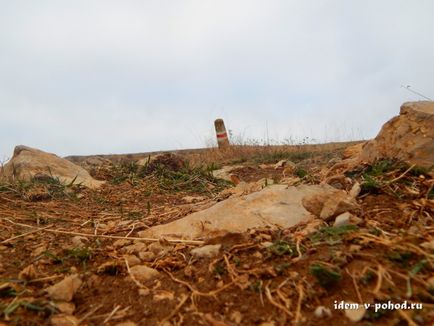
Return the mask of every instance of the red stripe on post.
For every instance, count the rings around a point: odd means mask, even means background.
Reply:
[[[227,138],[227,133],[220,133],[222,134],[217,134],[217,138]]]

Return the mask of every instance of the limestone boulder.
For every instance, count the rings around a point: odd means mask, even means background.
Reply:
[[[401,107],[399,116],[397,116],[385,123],[376,138],[363,145],[357,161],[361,162],[371,163],[378,159],[385,158],[402,160],[411,164],[426,168],[431,168],[434,164],[434,102],[430,101],[421,101],[417,102],[410,102],[404,103]]]
[[[105,182],[93,179],[87,171],[81,167],[73,163],[54,154],[46,152],[26,146],[21,145],[15,147],[12,159],[5,165],[0,173],[1,176],[11,180],[13,179],[28,180],[36,176],[47,176],[57,178],[62,182],[69,183],[75,180],[74,183],[83,185],[89,188],[97,188]]]
[[[239,197],[233,197],[218,203],[211,207],[202,211],[196,212],[185,217],[167,224],[156,226],[141,232],[139,236],[148,237],[158,237],[190,239],[216,235],[228,232],[244,232],[252,228],[262,227],[281,228],[287,228],[304,221],[309,221],[313,216],[303,205],[303,198],[325,193],[331,197],[336,193],[336,189],[328,185],[302,185],[289,187],[285,185],[274,185],[266,187],[260,191]]]

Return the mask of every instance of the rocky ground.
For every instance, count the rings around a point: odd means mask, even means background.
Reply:
[[[28,181],[4,182],[0,184],[0,319],[8,325],[226,325],[354,325],[432,325],[434,318],[434,202],[433,179],[427,170],[390,160],[379,160],[370,165],[359,165],[330,174],[342,159],[344,145],[305,147],[256,150],[239,148],[228,155],[218,154],[213,150],[193,154],[165,155],[138,164],[133,159],[81,161],[93,178],[106,182],[99,188],[91,190],[73,183],[65,184],[54,178],[33,178]],[[313,203],[308,211],[317,217],[289,228],[261,227],[238,233],[220,233],[192,239],[142,238],[142,234],[154,226],[178,220],[194,212],[202,211],[220,202],[277,184],[292,186],[325,183],[352,194],[357,205],[337,217],[337,210],[324,217],[324,207],[317,209]],[[356,303],[419,303],[423,308],[416,309],[338,309],[334,305],[342,301]],[[236,166],[215,173],[224,166]]]

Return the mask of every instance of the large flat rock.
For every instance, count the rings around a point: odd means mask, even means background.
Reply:
[[[191,239],[204,237],[218,234],[222,232],[244,232],[252,228],[264,227],[279,228],[285,228],[290,227],[304,221],[311,219],[313,215],[305,209],[302,202],[303,198],[312,196],[316,194],[327,194],[332,195],[340,191],[328,185],[302,185],[295,187],[289,187],[285,185],[273,185],[267,187],[260,191],[241,197],[230,198],[224,201],[220,202],[205,210],[197,212],[170,223],[153,227],[147,230],[140,232],[140,236],[145,237],[158,237]]]
[[[13,157],[3,168],[0,175],[9,179],[29,180],[37,175],[45,175],[57,178],[62,182],[69,183],[75,180],[74,183],[82,185],[91,188],[96,188],[105,182],[93,179],[87,171],[81,167],[65,159],[61,158],[54,154],[46,152],[26,146],[21,145],[15,147]]]

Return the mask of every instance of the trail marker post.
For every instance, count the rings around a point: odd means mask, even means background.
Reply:
[[[220,149],[229,147],[230,145],[228,137],[223,119],[216,119],[214,123],[215,127],[217,140],[218,146]]]

